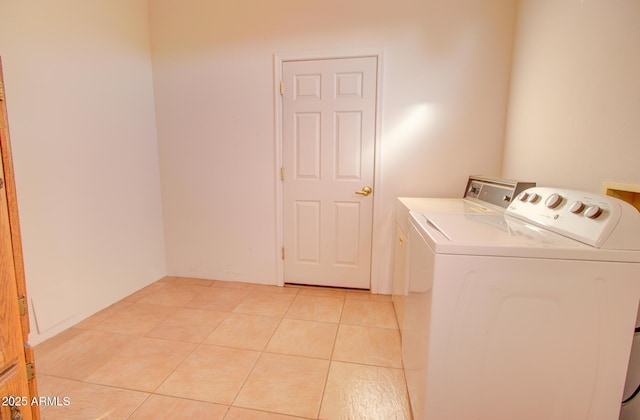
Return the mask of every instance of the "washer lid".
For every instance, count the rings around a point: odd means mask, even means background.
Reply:
[[[512,217],[499,214],[449,214],[414,211],[410,213],[412,224],[416,227],[430,247],[437,254],[476,255],[539,258],[634,262],[640,262],[640,251],[623,251],[595,248],[537,226]]]

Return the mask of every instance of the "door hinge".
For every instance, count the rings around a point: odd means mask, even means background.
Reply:
[[[0,81],[0,102],[5,100],[5,96],[3,83],[4,82]]]
[[[18,303],[20,316],[27,314],[28,310],[27,302],[25,297],[22,297],[18,298]]]
[[[30,381],[34,379],[35,377],[35,370],[34,363],[32,362],[30,363],[26,363],[25,367],[26,367],[27,380]]]
[[[284,260],[285,258],[285,250],[283,246],[281,249],[281,259]]]
[[[284,93],[284,82],[282,81],[280,81],[280,87],[279,85],[280,94],[283,95]]]
[[[280,170],[280,179],[283,180],[284,180],[284,167],[281,167]]]

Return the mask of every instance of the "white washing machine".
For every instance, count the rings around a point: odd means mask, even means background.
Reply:
[[[618,419],[640,296],[640,214],[631,206],[615,198],[570,190],[537,187],[523,192],[509,206],[504,214],[469,214],[410,212],[408,279],[413,300],[420,303],[421,311],[405,321],[415,327],[405,331],[412,348],[403,348],[403,354],[412,362],[404,365],[407,378],[419,379],[409,390],[414,418],[433,420],[473,420]]]

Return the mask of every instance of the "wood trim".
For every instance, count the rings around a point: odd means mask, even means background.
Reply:
[[[33,367],[33,377],[28,380],[29,393],[32,399],[39,397],[37,386],[37,372],[35,366],[35,356],[33,348],[27,343],[24,344],[25,360],[26,364],[31,364]],[[32,419],[37,420],[41,419],[40,415],[39,404],[31,404],[31,409]]]
[[[29,327],[28,311],[19,316],[18,303],[18,298],[26,298],[26,287],[17,200],[6,104],[6,98],[4,94],[0,99],[0,152],[2,156],[0,177],[2,177],[4,185],[2,189],[2,217],[8,225],[3,231],[2,239],[5,244],[2,249],[7,253],[3,258],[3,266],[11,272],[6,277],[3,271],[3,287],[0,291],[0,295],[6,293],[2,302],[13,307],[7,307],[6,311],[9,315],[14,314],[11,319],[11,331],[2,331],[3,335],[15,337],[16,342],[7,347],[3,346],[3,350],[10,349],[12,356],[16,361],[17,370],[15,375],[3,388],[4,395],[12,395],[29,398],[31,403],[33,398],[37,398],[37,388],[35,374],[34,352],[28,343]],[[39,405],[30,403],[30,409],[26,406],[22,407],[21,414],[24,419],[40,419]],[[0,407],[0,418],[12,417],[8,407]],[[2,61],[0,56],[0,90],[4,90],[4,83],[2,69]],[[28,381],[27,363],[33,368],[34,376]]]
[[[27,295],[24,266],[20,226],[13,165],[7,111],[6,106],[6,98],[0,102],[0,146],[2,154],[4,172],[3,176],[6,190],[13,254],[18,297],[24,297],[26,300]],[[21,318],[23,341],[27,342],[30,329],[28,310]],[[0,56],[0,85],[4,86],[2,66],[2,60]]]

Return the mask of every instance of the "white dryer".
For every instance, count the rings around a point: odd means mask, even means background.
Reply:
[[[476,175],[469,177],[462,197],[454,198],[424,197],[399,197],[397,205],[397,222],[405,233],[408,223],[409,211],[425,211],[443,213],[503,213],[514,198],[523,191],[536,185],[532,182],[527,182]]]
[[[403,348],[403,356],[412,361],[405,368],[406,376],[415,380],[409,391],[414,418],[433,420],[512,420],[586,420],[616,419],[619,413],[640,296],[640,214],[630,205],[611,197],[564,189],[532,188],[522,193],[509,206],[504,214],[468,214],[411,212],[409,231],[410,250],[407,275],[413,300],[420,303],[422,310],[406,323],[417,327],[404,331],[412,348]]]
[[[403,357],[403,364],[407,366],[406,373],[407,388],[411,391],[421,387],[422,380],[418,367],[423,364],[421,358],[414,351],[404,351],[421,345],[415,340],[420,340],[419,335],[410,333],[405,335],[406,329],[413,330],[422,328],[421,317],[422,311],[422,302],[413,291],[409,290],[410,285],[406,280],[406,267],[407,259],[406,255],[411,246],[408,236],[409,215],[410,211],[423,211],[439,213],[500,214],[504,213],[505,209],[518,194],[528,188],[535,186],[535,183],[483,176],[472,176],[468,178],[462,197],[457,198],[419,197],[400,197],[397,202],[396,221],[396,238],[394,252],[393,301],[402,339]]]

